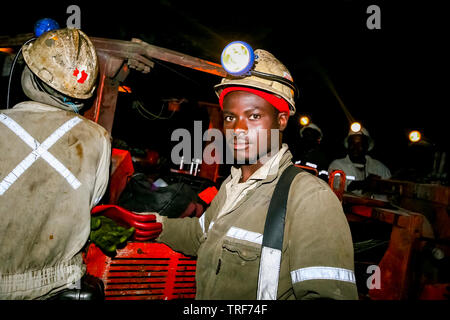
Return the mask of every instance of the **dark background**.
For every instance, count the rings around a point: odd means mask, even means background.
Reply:
[[[431,168],[433,147],[426,147],[413,150],[408,144],[407,133],[412,129],[420,129],[425,137],[434,143],[434,150],[448,150],[448,130],[446,110],[448,106],[448,31],[446,11],[440,1],[287,1],[122,1],[116,2],[72,1],[49,3],[8,2],[1,5],[0,36],[32,32],[34,23],[42,17],[52,17],[64,27],[69,14],[65,11],[71,3],[81,7],[81,28],[90,36],[129,40],[134,37],[155,45],[219,63],[222,49],[233,40],[245,40],[255,49],[260,48],[268,50],[287,66],[300,90],[296,116],[291,118],[285,137],[291,148],[295,149],[299,136],[298,116],[304,113],[310,114],[313,122],[320,126],[324,134],[323,144],[332,159],[344,156],[343,140],[347,134],[349,126],[348,120],[324,79],[324,75],[329,78],[350,113],[368,129],[376,144],[372,156],[382,161],[394,172],[411,165]],[[206,123],[205,110],[197,108],[197,101],[218,102],[212,86],[221,80],[217,77],[159,61],[148,75],[133,71],[124,84],[132,88],[133,94],[120,94],[112,135],[140,148],[154,148],[170,154],[170,133],[177,127],[192,126],[192,119],[202,119]],[[144,119],[132,107],[132,101],[139,99],[152,113],[167,117],[171,115],[162,99],[187,98],[180,112],[173,115],[170,121]],[[381,10],[381,30],[369,30],[366,26],[367,6],[377,4]],[[2,100],[6,92],[3,78],[1,89]]]

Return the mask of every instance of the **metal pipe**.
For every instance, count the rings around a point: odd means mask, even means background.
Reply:
[[[133,39],[129,41],[91,37],[91,39],[97,50],[104,51],[113,56],[124,58],[130,58],[135,59],[147,65],[153,66],[149,59],[156,59],[190,68],[218,76],[225,77],[227,74],[220,64],[194,57],[168,49],[152,45],[149,44],[139,39]]]

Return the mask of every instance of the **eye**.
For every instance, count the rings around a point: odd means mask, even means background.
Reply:
[[[258,120],[262,117],[261,116],[260,114],[251,114],[249,118],[251,119],[249,120]]]
[[[234,117],[230,115],[226,115],[228,116],[224,116],[224,121],[228,122],[233,121]]]

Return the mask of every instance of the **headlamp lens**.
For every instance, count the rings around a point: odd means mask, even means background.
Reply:
[[[309,124],[310,120],[308,116],[302,116],[300,119],[300,124],[303,126],[307,126]]]
[[[419,131],[415,130],[409,133],[409,140],[414,143],[419,142],[421,139],[421,133]]]
[[[242,41],[234,41],[227,45],[224,49],[221,56],[221,62],[224,69],[230,74],[235,76],[239,76],[247,74],[253,66],[253,64],[255,59],[253,50],[250,45]]]
[[[358,122],[353,122],[351,125],[351,131],[355,133],[357,133],[361,131],[361,124]]]
[[[34,32],[36,37],[40,37],[42,34],[51,30],[59,29],[60,27],[58,23],[54,20],[50,18],[45,18],[38,20],[35,24],[34,28]]]

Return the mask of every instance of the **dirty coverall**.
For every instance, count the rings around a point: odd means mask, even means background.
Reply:
[[[101,126],[74,113],[33,101],[27,101],[18,104],[11,109],[0,111],[0,299],[41,299],[49,297],[63,289],[78,287],[79,281],[85,272],[80,251],[86,243],[90,232],[90,210],[104,194],[107,187],[111,150],[109,134]]]

